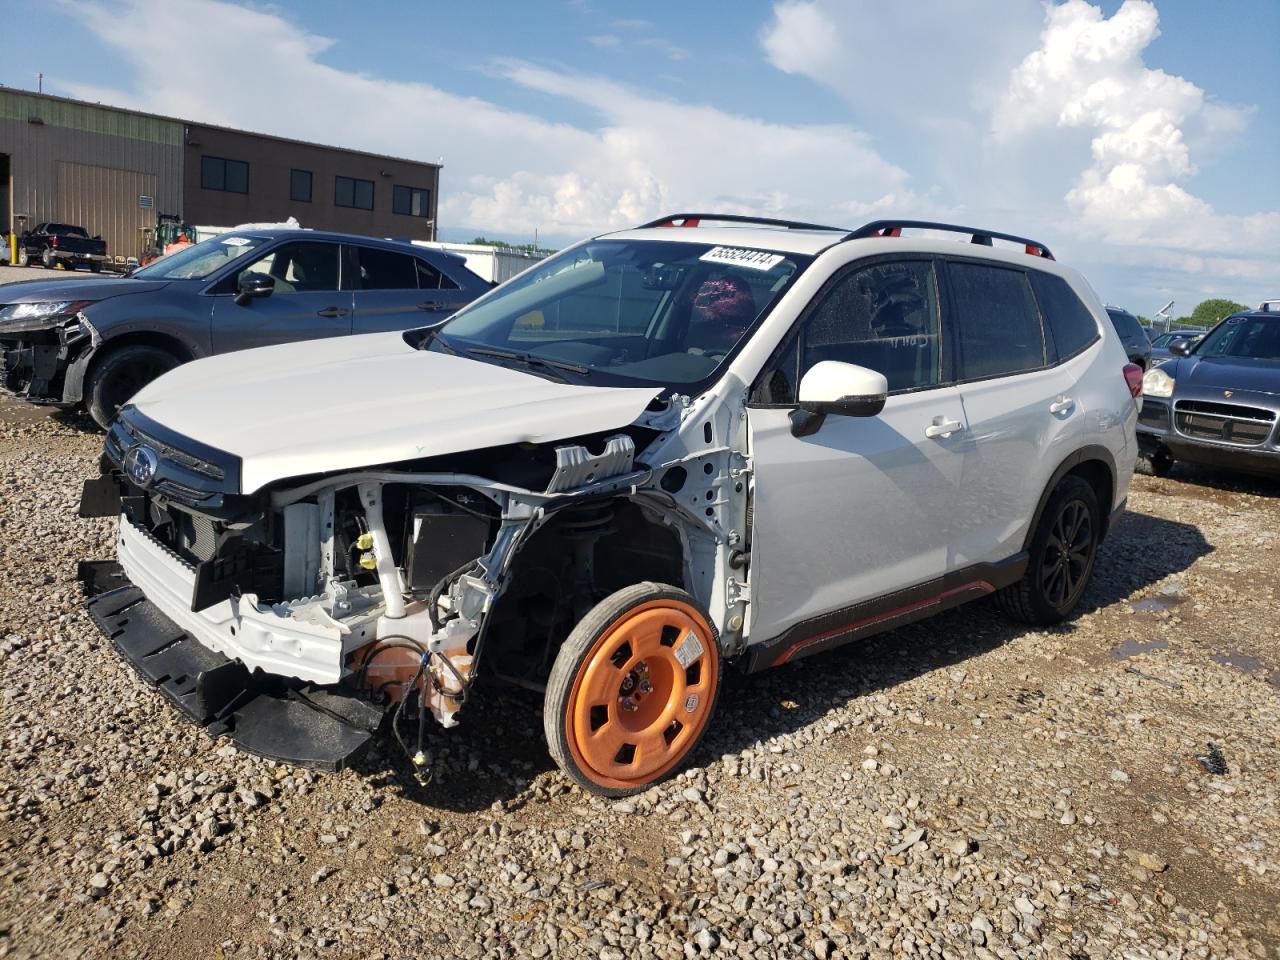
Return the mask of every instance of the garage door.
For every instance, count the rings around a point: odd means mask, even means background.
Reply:
[[[110,258],[140,256],[143,239],[143,228],[154,227],[156,212],[154,206],[140,206],[140,197],[155,198],[157,179],[154,174],[72,162],[59,161],[57,174],[58,220],[84,226],[91,236],[100,234],[107,242],[107,253]]]

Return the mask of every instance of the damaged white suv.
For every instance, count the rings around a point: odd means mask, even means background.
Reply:
[[[538,265],[433,328],[248,350],[186,364],[148,385],[120,412],[107,437],[103,477],[85,485],[83,516],[119,515],[118,561],[82,565],[92,616],[128,660],[191,718],[259,754],[332,769],[346,763],[386,725],[418,766],[429,766],[429,719],[452,727],[477,682],[503,681],[543,691],[546,742],[562,770],[590,791],[617,796],[645,788],[685,762],[713,718],[725,662],[760,671],[993,593],[1010,614],[1040,625],[1066,618],[1080,603],[1100,541],[1127,497],[1142,370],[1129,364],[1096,294],[1037,241],[949,225],[883,220],[853,231],[753,218],[684,214],[581,243]]]

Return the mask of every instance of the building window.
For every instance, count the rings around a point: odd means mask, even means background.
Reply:
[[[201,156],[201,187],[205,189],[239,193],[248,193],[249,166],[245,162],[210,156]]]
[[[372,181],[336,176],[335,181],[334,205],[340,207],[349,207],[368,210],[373,210],[374,185]]]
[[[312,203],[312,172],[307,170],[293,169],[291,173],[290,184],[290,199],[295,201]]]
[[[430,190],[398,185],[393,187],[393,213],[395,214],[426,218],[430,216]]]

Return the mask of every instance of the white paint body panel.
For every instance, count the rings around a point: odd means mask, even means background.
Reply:
[[[939,577],[948,566],[950,531],[959,498],[964,456],[964,413],[959,391],[952,386],[890,397],[878,417],[828,416],[819,431],[805,438],[791,435],[787,409],[749,409],[755,494],[752,569],[751,638],[764,640],[812,617]],[[927,438],[925,432],[937,417],[958,421],[962,429],[947,437]]]
[[[400,333],[325,339],[218,355],[181,366],[144,387],[131,401],[144,414],[167,428],[242,458],[241,493],[251,493],[277,480],[303,475],[397,462],[518,442],[539,443],[623,427],[635,420],[659,391],[655,388],[611,388],[566,384],[484,362],[411,348]]]

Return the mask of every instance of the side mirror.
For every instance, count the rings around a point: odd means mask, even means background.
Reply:
[[[274,290],[275,281],[273,277],[259,273],[250,273],[241,277],[238,292],[234,300],[237,305],[246,306],[254,299],[270,296]]]
[[[798,393],[799,409],[791,414],[792,432],[797,437],[810,435],[818,430],[828,415],[871,417],[878,415],[884,408],[888,392],[887,380],[883,374],[861,366],[837,361],[821,361],[809,369],[801,379]]]
[[[1179,338],[1172,341],[1169,345],[1168,349],[1171,354],[1177,356],[1187,356],[1191,351],[1193,344],[1192,340],[1185,338]]]

